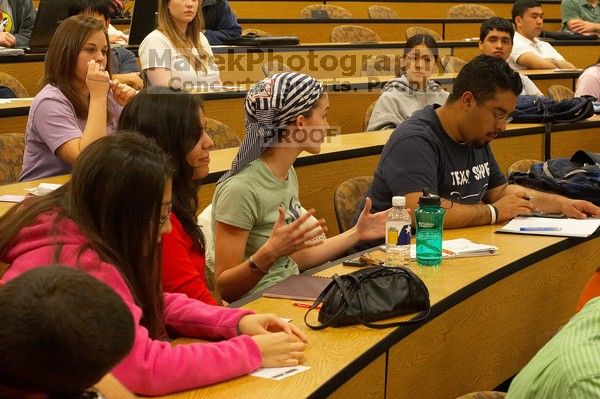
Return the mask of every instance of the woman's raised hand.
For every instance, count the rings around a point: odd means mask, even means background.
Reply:
[[[312,240],[327,231],[325,219],[320,219],[312,223],[304,223],[317,212],[313,209],[309,210],[290,224],[286,224],[285,219],[285,212],[282,206],[280,207],[277,221],[274,225],[270,236],[265,245],[274,256],[276,258],[290,255],[300,250],[317,245],[321,244],[323,240]]]

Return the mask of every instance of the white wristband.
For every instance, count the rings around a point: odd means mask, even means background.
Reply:
[[[497,215],[496,210],[494,206],[490,204],[486,204],[489,208],[490,209],[491,219],[490,224],[493,225],[495,224],[497,219]]]

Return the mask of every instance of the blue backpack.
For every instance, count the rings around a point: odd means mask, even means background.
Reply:
[[[570,123],[591,117],[594,113],[593,101],[596,100],[591,96],[587,96],[577,97],[560,101],[556,101],[546,97],[526,95],[522,95],[518,97],[516,107],[512,114],[513,122],[520,123]]]
[[[600,206],[600,153],[595,153],[579,150],[570,159],[564,158],[560,158],[550,159],[545,162],[533,165],[528,173],[517,172],[510,174],[509,181],[520,185],[542,191],[560,194],[570,198],[586,200]]]

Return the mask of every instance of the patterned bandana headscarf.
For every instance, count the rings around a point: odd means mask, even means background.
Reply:
[[[277,139],[277,134],[281,131],[299,115],[309,111],[324,91],[320,82],[307,75],[289,72],[285,72],[273,75],[257,83],[248,91],[245,101],[246,124],[245,137],[233,162],[230,171],[221,177],[218,182],[219,183],[232,176],[256,159],[271,145],[272,141]]]

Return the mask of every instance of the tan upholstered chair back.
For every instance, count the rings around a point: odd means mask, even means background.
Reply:
[[[363,131],[366,132],[368,127],[369,122],[375,106],[377,101],[372,102],[365,112],[365,114],[363,120]]]
[[[396,19],[400,18],[396,11],[388,7],[376,5],[368,6],[368,14],[370,19]]]
[[[367,58],[363,64],[361,70],[361,76],[384,76],[391,75],[398,76],[402,74],[404,70],[404,58],[400,55],[374,55]]]
[[[9,88],[18,98],[30,97],[28,92],[21,82],[14,77],[4,72],[0,72],[0,86],[4,86]]]
[[[548,88],[548,97],[556,101],[560,101],[566,99],[570,99],[574,98],[574,91],[569,88],[565,86],[561,85],[553,85]]]
[[[239,146],[241,142],[240,138],[236,134],[230,127],[218,121],[213,119],[207,118],[207,134],[210,136],[214,143],[213,149],[217,150],[218,149],[230,148]]]
[[[328,15],[330,19],[349,19],[353,17],[350,11],[342,7],[331,5],[316,4],[304,7],[300,12],[301,18],[308,19],[313,19],[312,11],[321,10],[325,11]]]
[[[377,42],[381,41],[379,35],[371,29],[357,25],[341,25],[334,28],[331,33],[331,43],[347,42],[351,43],[366,42]]]
[[[340,184],[334,193],[334,206],[340,233],[350,229],[353,216],[360,204],[366,192],[373,180],[372,176],[362,176],[360,177],[352,178]]]
[[[450,18],[490,18],[496,15],[495,14],[494,11],[488,7],[478,4],[458,4],[449,8],[447,15]]]
[[[532,166],[536,164],[543,162],[538,160],[532,159],[523,159],[517,161],[513,163],[508,167],[506,177],[510,177],[512,173],[517,172],[528,173]]]
[[[25,142],[25,135],[22,133],[0,133],[0,185],[9,184],[17,182],[21,172],[22,167]]]
[[[460,58],[452,56],[441,56],[438,61],[438,71],[446,73],[458,73],[467,62]]]
[[[436,32],[430,29],[424,27],[418,26],[413,26],[406,29],[405,36],[407,40],[411,37],[416,35],[419,34],[427,34],[431,36],[437,41],[441,41],[442,37]]]

